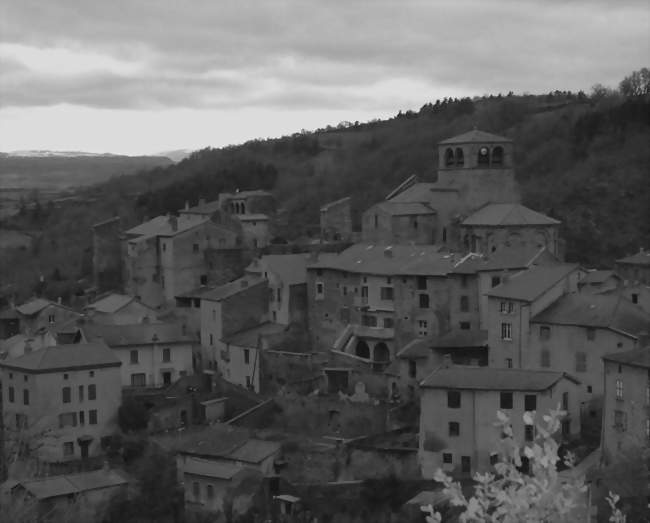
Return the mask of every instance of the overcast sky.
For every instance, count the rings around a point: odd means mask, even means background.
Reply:
[[[104,0],[0,0],[0,150],[34,149],[77,150],[133,154],[238,143],[256,137],[271,137],[349,120],[366,120],[394,115],[398,110],[415,109],[436,98],[505,93],[543,93],[552,90],[588,90],[595,82],[615,87],[626,74],[649,65],[650,13],[647,0],[538,0],[346,1]]]

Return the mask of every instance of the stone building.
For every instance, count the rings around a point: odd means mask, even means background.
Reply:
[[[118,287],[122,282],[121,237],[121,221],[120,217],[114,217],[107,220],[97,223],[92,226],[93,238],[93,278],[95,286],[100,290]]]
[[[34,437],[38,456],[41,460],[53,462],[72,460],[95,455],[101,452],[101,438],[112,434],[117,428],[117,411],[121,401],[120,361],[103,342],[52,346],[29,352],[17,358],[0,361],[0,373],[3,386],[3,412],[5,425],[25,432],[26,437]]]
[[[527,425],[523,417],[526,411],[545,413],[559,405],[569,414],[562,421],[561,437],[569,438],[580,433],[579,403],[575,392],[579,382],[571,376],[561,372],[480,367],[451,366],[434,371],[421,384],[421,395],[419,457],[423,477],[431,479],[438,468],[456,476],[471,477],[477,472],[493,472],[493,466],[499,459],[501,433],[495,426],[498,409],[509,415],[515,441],[530,442],[535,438],[535,425]],[[522,464],[525,469],[527,460],[523,457]]]
[[[15,312],[19,321],[20,331],[29,335],[33,334],[43,329],[54,329],[74,319],[80,317],[80,314],[58,302],[54,302],[43,298],[35,298],[23,304],[14,308]]]
[[[641,248],[638,253],[621,259],[616,260],[616,269],[619,275],[629,282],[638,282],[646,285],[650,285],[650,251]]]
[[[321,240],[326,241],[348,241],[352,240],[353,234],[353,229],[351,205],[351,201],[350,197],[346,197],[323,205],[320,209],[320,224]]]

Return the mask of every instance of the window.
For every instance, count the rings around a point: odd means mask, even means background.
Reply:
[[[542,340],[546,340],[550,339],[550,327],[548,326],[540,326],[539,333],[539,339]]]
[[[246,376],[245,378],[246,382],[246,387],[249,388],[251,387],[251,380],[250,376]]]
[[[194,253],[198,253],[199,251],[199,244],[195,243],[193,245],[193,251]]]
[[[24,382],[28,382],[28,375],[24,375]]]
[[[378,215],[375,214],[374,217],[374,227],[377,228],[378,228]]]
[[[29,391],[28,389],[24,389],[23,392],[23,401],[24,405],[29,405]]]
[[[420,290],[426,290],[427,288],[427,280],[426,276],[418,276],[417,279],[417,289]]]
[[[131,374],[131,386],[138,387],[144,387],[146,384],[146,377],[145,373],[133,373],[135,374]]]
[[[510,315],[511,314],[514,312],[514,303],[512,302],[508,302],[507,307],[507,311]]]
[[[638,304],[639,294],[637,293],[632,293],[631,295],[631,299],[632,303],[637,304]]]
[[[588,386],[587,387],[587,391],[588,393],[592,393],[593,389],[592,391],[592,386],[590,385]]]
[[[206,491],[207,499],[210,500],[214,499],[214,489],[213,485],[209,484],[208,486],[207,484]]]
[[[596,337],[596,332],[595,328],[591,328],[591,327],[586,329],[586,334],[587,340],[593,341]]]
[[[169,348],[164,348],[162,352],[162,361],[165,362],[170,362],[171,360],[171,349]]]
[[[63,413],[59,415],[59,427],[64,428],[67,426],[77,427],[77,416],[76,412],[66,412],[68,413]]]
[[[82,385],[81,384],[78,388],[79,403],[84,401],[84,386]]]
[[[546,368],[550,367],[550,350],[546,349],[542,349],[540,356],[541,356],[540,366],[544,368]]]
[[[394,297],[394,289],[391,287],[381,287],[380,290],[380,296],[381,300],[393,301]]]
[[[419,320],[418,323],[418,335],[422,337],[426,337],[428,334],[428,322],[425,320]]]
[[[193,496],[197,501],[200,497],[200,487],[199,483],[195,481],[195,482],[192,483],[192,490]]]
[[[463,312],[468,312],[469,310],[469,297],[464,295],[460,297],[460,311]]]
[[[529,412],[536,411],[537,409],[537,399],[536,395],[532,394],[526,394],[524,397],[524,410]]]
[[[616,394],[616,399],[619,400],[623,400],[623,393],[624,389],[622,380],[616,380],[615,386]]]
[[[461,330],[470,330],[471,326],[471,324],[470,322],[462,321],[464,322],[460,322],[459,325]]]
[[[456,165],[461,166],[465,165],[464,164],[464,157],[463,150],[460,148],[456,148],[455,154],[456,158]]]
[[[506,364],[506,368],[512,368],[513,366],[513,359],[511,358],[506,358],[505,362]]]
[[[447,148],[445,152],[445,165],[448,166],[453,166],[455,162],[453,149],[449,148]]]
[[[214,344],[214,340],[212,332],[210,335],[209,333],[209,344],[212,346]]]
[[[324,295],[324,284],[321,282],[317,282],[316,285],[316,297],[318,298],[322,298]]]
[[[462,473],[470,473],[471,471],[471,457],[469,456],[461,456],[461,469]]]
[[[137,364],[139,359],[138,356],[138,350],[131,350],[130,353],[130,363],[133,364]]]
[[[20,413],[16,413],[15,416],[16,429],[23,429],[27,428],[28,423],[27,420],[27,416],[24,414]]]
[[[566,411],[568,411],[569,407],[569,393],[567,392],[563,392],[562,397],[562,409]]]
[[[503,409],[512,409],[513,407],[513,393],[511,392],[501,392],[500,395],[500,408]]]
[[[535,437],[535,429],[534,425],[525,425],[525,441],[531,442],[534,441]]]
[[[14,387],[10,386],[8,389],[8,398],[9,402],[13,403],[15,400],[15,394]]]
[[[84,426],[85,424],[85,412],[83,411],[79,411],[79,424],[80,426]]]
[[[491,287],[495,287],[501,283],[501,278],[498,276],[492,276],[491,279]]]
[[[429,295],[427,294],[419,294],[419,307],[423,309],[429,308]]]
[[[244,349],[244,362],[245,364],[249,364],[250,362],[250,353],[249,349]]]
[[[576,352],[575,357],[575,368],[576,372],[586,372],[587,368],[587,356],[585,352]]]
[[[361,321],[362,325],[366,326],[375,327],[377,326],[377,317],[370,315],[364,315],[361,317]]]
[[[468,285],[468,277],[466,274],[462,274],[464,275],[461,275],[461,286],[462,288],[466,288]]]
[[[408,374],[410,378],[414,378],[416,377],[417,365],[415,360],[408,360]]]
[[[88,411],[89,423],[91,425],[96,425],[97,423],[97,410],[90,410]]]
[[[62,399],[63,403],[70,403],[71,401],[71,388],[69,387],[63,387],[62,390]]]
[[[96,398],[96,386],[95,384],[91,384],[89,385],[88,386],[88,400],[95,400]]]
[[[89,371],[89,377],[92,378],[93,378],[95,374],[94,371]]]
[[[619,410],[614,410],[614,428],[620,431],[626,431],[627,427],[626,412]]]
[[[451,453],[443,453],[442,456],[444,465],[445,464],[452,464],[453,462],[453,457]]]
[[[448,408],[460,408],[461,406],[461,395],[460,391],[447,391],[447,402]]]
[[[393,318],[387,317],[383,319],[383,327],[386,328],[393,328],[394,326],[394,322]]]
[[[448,426],[449,436],[452,437],[456,437],[460,435],[460,427],[458,422],[449,422]]]
[[[74,442],[64,442],[63,445],[63,455],[67,457],[70,456],[74,455]]]
[[[502,323],[501,326],[501,336],[503,340],[512,340],[512,332],[511,324],[509,323]]]
[[[49,314],[48,317],[48,322],[51,324],[55,323],[55,315],[53,314]]]
[[[70,379],[69,378],[68,374],[66,373],[63,374],[63,379],[66,380]]]
[[[500,304],[499,309],[501,314],[505,314],[507,309],[507,305],[505,301],[501,301]]]
[[[491,453],[490,456],[490,465],[492,465],[493,466],[499,462],[499,454],[497,453]]]

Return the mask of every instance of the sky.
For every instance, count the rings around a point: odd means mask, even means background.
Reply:
[[[0,151],[38,149],[145,154],[177,149],[194,149],[240,143],[250,139],[274,137],[349,121],[391,117],[400,110],[416,109],[439,98],[505,93],[545,93],[556,89],[588,92],[596,82],[615,88],[624,76],[650,64],[650,8],[646,0],[331,0],[255,1],[203,0],[0,0]]]

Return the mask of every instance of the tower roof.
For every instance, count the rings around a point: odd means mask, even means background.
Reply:
[[[468,143],[494,143],[513,142],[509,138],[486,132],[475,129],[473,130],[439,142],[439,145]]]

